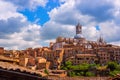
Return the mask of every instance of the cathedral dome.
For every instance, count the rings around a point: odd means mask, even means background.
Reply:
[[[83,38],[83,35],[81,34],[77,34],[73,37],[76,39]]]
[[[64,37],[59,36],[56,40],[56,42],[60,42],[64,41]]]

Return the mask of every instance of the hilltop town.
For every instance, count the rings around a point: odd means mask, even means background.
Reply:
[[[96,64],[105,65],[109,62],[112,61],[116,61],[114,62],[120,63],[120,46],[109,44],[106,42],[105,41],[102,36],[98,37],[100,38],[95,41],[91,41],[87,40],[86,39],[82,34],[82,25],[78,23],[76,26],[76,36],[75,34],[74,38],[68,38],[60,36],[56,38],[56,42],[50,42],[49,47],[32,48],[28,48],[24,50],[5,50],[4,47],[0,47],[0,62],[6,62],[12,64],[10,63],[20,66],[19,69],[21,69],[21,67],[34,71],[41,72],[39,73],[43,76],[46,75],[41,73],[44,73],[46,71],[47,74],[49,71],[49,75],[53,75],[61,77],[66,76],[67,74],[66,70],[61,70],[61,66],[62,66],[66,63],[64,62],[70,61],[72,65],[78,65],[83,63],[92,64]],[[2,67],[4,67],[3,64]],[[0,66],[1,68],[1,64]],[[7,68],[9,68],[8,66]]]

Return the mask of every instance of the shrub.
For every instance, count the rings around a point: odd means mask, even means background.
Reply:
[[[116,70],[120,71],[120,63],[118,66],[117,64]]]
[[[117,63],[115,62],[108,62],[107,68],[111,70],[112,71],[114,71],[117,67]]]
[[[115,76],[118,74],[120,74],[120,71],[114,70],[115,71],[110,71],[109,75],[114,77]]]
[[[73,77],[75,76],[75,72],[68,72],[68,76]]]
[[[49,74],[48,70],[46,69],[45,68],[44,73]]]
[[[95,76],[95,74],[91,72],[86,72],[86,76],[91,77],[91,76]]]

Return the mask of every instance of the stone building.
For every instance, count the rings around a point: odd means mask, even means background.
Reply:
[[[27,67],[28,59],[28,58],[21,57],[20,59],[19,57],[19,65],[22,66]]]
[[[46,59],[41,57],[37,57],[36,60],[36,67],[38,70],[41,69],[48,69],[50,67],[46,65],[50,65],[49,64]]]
[[[3,54],[4,52],[4,47],[0,47],[0,54]]]

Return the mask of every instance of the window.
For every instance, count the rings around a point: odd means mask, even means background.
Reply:
[[[86,60],[89,60],[89,58],[86,58]]]

